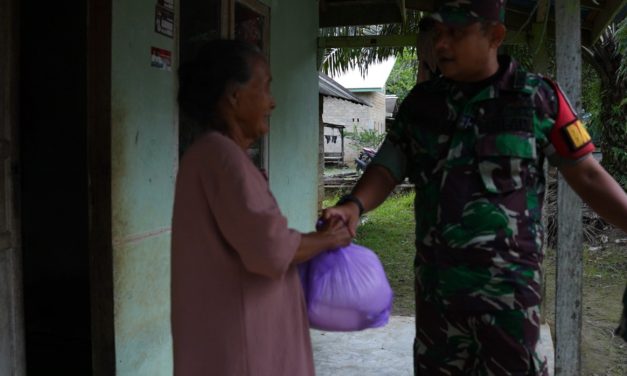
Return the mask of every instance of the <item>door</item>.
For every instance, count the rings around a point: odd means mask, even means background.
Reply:
[[[236,0],[232,9],[232,17],[230,35],[233,39],[243,40],[257,46],[265,55],[269,62],[270,40],[270,7],[257,0]],[[266,171],[269,169],[268,136],[267,134],[251,145],[248,152],[256,166]]]
[[[17,171],[16,129],[17,115],[17,23],[17,2],[13,0],[0,0],[0,375],[25,375],[22,302],[21,255],[16,209],[15,184],[18,180],[16,175]]]
[[[203,42],[218,38],[224,38],[244,40],[258,47],[269,58],[270,44],[270,7],[258,0],[186,0],[181,2],[181,26],[180,55],[182,63],[192,59]],[[181,113],[179,120],[179,153],[182,154],[204,130],[204,126],[193,122]],[[268,137],[267,135],[250,146],[248,152],[255,165],[262,169],[268,170]]]

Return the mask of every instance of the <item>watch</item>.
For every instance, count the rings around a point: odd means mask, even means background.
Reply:
[[[362,216],[364,211],[364,207],[361,201],[355,196],[351,194],[347,194],[347,195],[342,196],[337,203],[338,206],[344,204],[348,202],[352,202],[356,204],[359,210],[359,214],[360,218]]]

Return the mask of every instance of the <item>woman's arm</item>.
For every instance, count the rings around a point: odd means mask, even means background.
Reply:
[[[351,241],[351,237],[348,228],[342,220],[338,217],[332,217],[328,222],[320,231],[302,234],[300,243],[292,261],[293,264],[298,264],[307,261],[323,251],[348,245]]]

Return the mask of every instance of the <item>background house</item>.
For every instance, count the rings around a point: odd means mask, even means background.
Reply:
[[[350,70],[340,75],[332,77],[335,81],[347,89],[354,95],[369,104],[371,106],[356,106],[349,103],[331,98],[324,98],[323,117],[323,122],[344,125],[347,132],[352,132],[356,129],[361,131],[370,130],[380,133],[386,132],[386,103],[385,86],[395,62],[396,58],[389,58],[380,63],[370,65],[366,75],[362,76],[358,68]],[[345,146],[344,161],[350,164],[357,156],[359,151],[351,140],[347,139]]]
[[[319,89],[323,106],[323,136],[321,141],[323,145],[322,149],[324,154],[324,164],[344,165],[346,148],[345,139],[345,134],[348,123],[346,120],[351,116],[354,118],[367,111],[367,108],[372,107],[369,103],[354,94],[324,73],[319,73]],[[333,116],[325,115],[325,111],[333,111]]]

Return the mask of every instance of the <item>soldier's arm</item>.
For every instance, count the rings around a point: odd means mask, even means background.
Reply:
[[[398,183],[387,168],[379,165],[371,165],[366,171],[354,188],[352,194],[360,199],[364,207],[364,212],[372,210],[385,201],[385,200]]]
[[[390,172],[384,167],[377,165],[370,165],[357,183],[352,191],[351,195],[361,203],[364,212],[372,210],[379,206],[387,197],[395,187],[397,183]],[[359,205],[352,201],[348,201],[341,205],[325,209],[322,214],[322,218],[328,220],[336,216],[341,218],[348,226],[350,234],[354,237],[356,234],[356,228],[359,223],[360,211]]]
[[[610,223],[618,227],[627,233],[627,195],[620,186],[595,159],[591,157],[587,157],[577,163],[560,166],[559,170],[567,182],[580,197],[585,202],[598,214]]]

